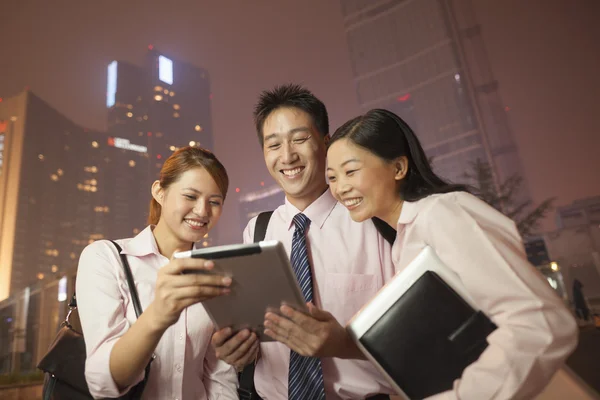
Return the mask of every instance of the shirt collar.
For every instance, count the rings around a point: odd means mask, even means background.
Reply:
[[[122,254],[130,255],[139,257],[148,255],[153,254],[160,255],[156,241],[152,231],[155,225],[149,225],[137,235],[122,245]]]
[[[285,213],[284,217],[288,230],[293,226],[293,217],[297,214],[301,212],[311,220],[311,225],[318,226],[320,230],[323,225],[337,204],[337,202],[328,188],[319,198],[312,203],[303,211],[301,211],[291,204],[286,197],[284,209]]]
[[[415,219],[418,214],[419,210],[419,201],[414,202],[404,201],[402,207],[398,222],[398,229],[401,225],[405,225],[411,223]]]

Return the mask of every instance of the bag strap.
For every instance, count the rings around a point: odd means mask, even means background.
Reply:
[[[71,310],[72,309],[77,307],[76,294],[77,293],[73,293],[73,295],[69,303],[68,302],[68,306]]]
[[[261,212],[257,217],[254,233],[254,237],[253,239],[254,243],[260,242],[260,241],[264,240],[270,219],[274,211],[267,211],[265,212]]]
[[[121,246],[114,241],[110,240],[116,248],[121,259],[126,278],[131,295],[134,308],[137,318],[139,318],[143,311],[141,305],[131,270],[126,255],[121,253],[122,251]]]
[[[390,245],[393,245],[396,237],[397,231],[391,226],[384,221],[376,217],[373,217],[372,220],[377,230],[384,238]]]

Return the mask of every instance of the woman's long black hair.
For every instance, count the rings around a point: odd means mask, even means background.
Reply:
[[[452,184],[445,181],[434,173],[422,147],[414,132],[405,121],[395,114],[387,110],[381,109],[374,109],[347,122],[337,129],[331,138],[329,146],[341,139],[346,139],[387,161],[391,162],[402,156],[408,157],[408,171],[400,186],[400,194],[405,201],[416,201],[433,194],[457,191],[470,191],[466,185]]]

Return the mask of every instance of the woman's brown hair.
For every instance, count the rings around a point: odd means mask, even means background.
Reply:
[[[178,180],[182,174],[191,169],[199,167],[205,169],[214,180],[219,188],[224,200],[226,196],[229,182],[227,173],[225,168],[212,152],[198,147],[187,146],[176,150],[164,163],[160,171],[159,180],[162,189],[167,189],[170,185]],[[154,225],[158,223],[161,213],[161,205],[153,198],[151,199],[149,212],[148,223]]]

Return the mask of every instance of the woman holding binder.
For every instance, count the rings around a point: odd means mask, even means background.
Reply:
[[[76,283],[77,303],[87,351],[85,375],[90,392],[94,398],[116,398],[126,393],[144,379],[146,366],[151,359],[150,372],[143,394],[143,399],[237,399],[237,378],[233,368],[217,358],[210,342],[214,327],[201,302],[228,292],[230,278],[204,274],[181,275],[183,270],[203,270],[212,268],[212,262],[196,259],[173,259],[172,254],[177,250],[188,250],[198,243],[219,220],[227,191],[228,179],[225,168],[211,152],[197,147],[185,147],[174,152],[164,163],[159,178],[152,186],[149,225],[135,237],[117,241],[130,265],[143,312],[136,320],[131,294],[117,250],[108,240],[96,241],[85,248],[80,258]]]
[[[576,346],[577,328],[573,317],[540,274],[528,263],[521,238],[513,221],[468,192],[464,186],[448,184],[434,173],[417,138],[409,126],[398,116],[386,110],[375,109],[344,124],[333,134],[328,150],[328,176],[331,191],[338,200],[347,207],[355,221],[366,221],[376,216],[398,230],[393,249],[393,258],[397,271],[401,272],[426,245],[431,246],[443,262],[456,273],[477,305],[498,327],[487,338],[489,344],[478,360],[465,369],[460,379],[455,381],[452,389],[431,397],[437,399],[530,399],[540,393]]]

